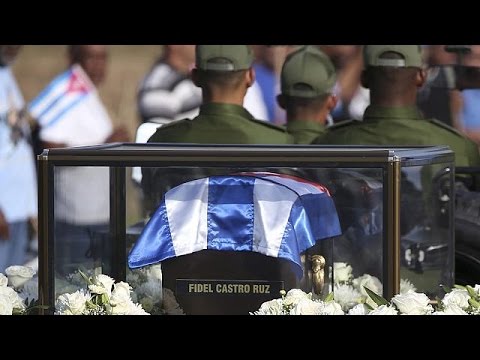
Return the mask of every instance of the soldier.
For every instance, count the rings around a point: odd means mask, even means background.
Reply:
[[[243,106],[244,98],[248,88],[255,82],[255,74],[252,67],[253,57],[251,49],[246,45],[196,45],[196,69],[192,69],[192,79],[197,86],[201,87],[203,99],[199,115],[192,120],[186,119],[175,121],[159,128],[150,138],[147,142],[178,143],[237,144],[294,144],[293,137],[287,133],[287,129],[266,122],[256,120]],[[144,206],[147,214],[156,208],[166,191],[175,186],[192,179],[221,174],[222,170],[202,169],[176,169],[142,168],[142,187],[144,194]]]
[[[455,153],[455,160],[456,166],[480,166],[480,156],[476,144],[466,138],[453,128],[435,119],[424,119],[416,106],[417,91],[425,82],[426,74],[422,66],[421,47],[416,45],[365,45],[364,50],[364,62],[366,67],[362,74],[362,85],[371,90],[371,104],[366,110],[362,121],[344,121],[329,128],[324,135],[320,135],[313,143],[318,144],[385,145],[448,145]]]
[[[336,81],[335,69],[328,56],[318,49],[312,46],[305,46],[290,54],[283,65],[281,75],[281,93],[277,98],[278,103],[287,113],[287,131],[294,136],[295,144],[310,144],[314,139],[325,131],[325,124],[330,112],[336,105],[337,99],[333,92]]]
[[[219,144],[293,144],[293,139],[285,129],[262,121],[255,120],[251,114],[242,106],[247,89],[255,82],[255,74],[252,67],[253,57],[251,49],[246,45],[196,45],[196,68],[192,70],[192,79],[196,85],[202,89],[203,104],[201,105],[199,115],[192,120],[186,119],[173,122],[158,129],[148,142],[214,143]]]

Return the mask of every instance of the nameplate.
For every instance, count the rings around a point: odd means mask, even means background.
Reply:
[[[176,279],[176,290],[177,295],[257,295],[270,296],[273,298],[280,297],[280,290],[284,289],[284,281],[245,280],[227,280],[193,279]]]

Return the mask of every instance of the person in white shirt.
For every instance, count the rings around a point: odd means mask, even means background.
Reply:
[[[20,45],[0,45],[0,272],[4,271],[10,265],[23,265],[27,260],[27,251],[29,239],[29,221],[36,223],[37,215],[37,186],[35,165],[30,136],[30,128],[23,115],[24,100],[10,68],[20,49]]]

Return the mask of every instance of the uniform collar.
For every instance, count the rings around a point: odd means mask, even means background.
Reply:
[[[206,104],[202,104],[200,108],[200,114],[203,115],[229,115],[227,114],[239,116],[246,118],[253,119],[255,118],[243,107],[235,104],[215,103],[208,103]]]
[[[401,107],[385,107],[370,105],[365,111],[364,116],[364,120],[368,118],[396,119],[423,119],[421,112],[415,106]]]
[[[313,130],[324,129],[325,125],[321,123],[317,122],[310,121],[304,120],[294,120],[292,121],[287,121],[287,129],[294,129]]]

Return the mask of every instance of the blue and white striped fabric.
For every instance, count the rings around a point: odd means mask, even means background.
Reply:
[[[42,128],[48,127],[54,124],[73,108],[79,104],[95,88],[79,66],[75,65],[56,77],[29,105],[29,110],[34,118],[36,118]]]
[[[128,260],[130,268],[137,268],[160,262],[166,259],[192,253],[206,249],[237,251],[253,251],[269,256],[283,258],[291,261],[297,265],[296,269],[299,277],[303,275],[300,257],[300,253],[313,246],[317,240],[340,235],[341,231],[335,205],[327,190],[319,185],[294,177],[270,173],[241,173],[227,176],[215,176],[187,182],[172,189],[166,193],[164,200],[149,221],[129,255]]]

